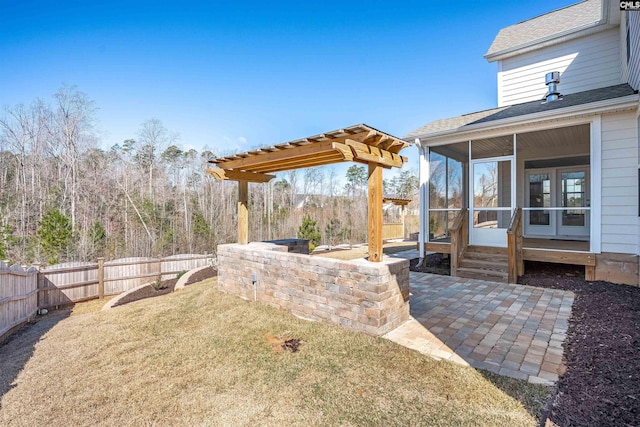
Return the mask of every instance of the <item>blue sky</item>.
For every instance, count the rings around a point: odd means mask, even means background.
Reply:
[[[31,103],[37,97],[47,101],[64,84],[75,85],[96,102],[103,149],[135,136],[143,120],[159,118],[167,128],[180,134],[180,146],[201,150],[206,146],[218,152],[243,151],[262,145],[275,144],[363,122],[399,137],[432,120],[466,113],[496,106],[496,65],[487,63],[483,56],[500,28],[576,2],[578,0],[466,1],[311,1],[301,2],[201,1],[66,1],[0,0],[0,106]],[[412,166],[416,163],[415,148],[407,150]]]

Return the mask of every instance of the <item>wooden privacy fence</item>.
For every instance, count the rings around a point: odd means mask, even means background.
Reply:
[[[0,338],[7,332],[34,317],[39,309],[54,307],[118,294],[146,283],[173,278],[182,272],[212,264],[213,255],[184,254],[159,259],[153,258],[127,258],[104,262],[103,258],[95,262],[76,262],[60,264],[40,269],[32,267],[25,271],[22,267],[15,265],[10,267],[4,262],[0,261]]]
[[[126,258],[104,262],[101,258],[96,263],[79,262],[60,264],[41,269],[38,275],[38,307],[43,309],[102,297],[106,295],[115,295],[136,287],[140,285],[158,280],[164,280],[176,277],[178,273],[210,264],[213,255],[207,255],[185,254],[187,255],[176,255],[160,259],[154,258]]]
[[[403,223],[386,223],[388,224],[383,224],[382,233],[384,240],[389,239],[397,239],[404,238],[404,228],[405,228]]]
[[[4,262],[0,260],[0,338],[13,328],[31,319],[36,313],[38,308],[37,301],[37,278],[38,270],[32,267],[25,271],[22,267],[15,265],[10,267]]]

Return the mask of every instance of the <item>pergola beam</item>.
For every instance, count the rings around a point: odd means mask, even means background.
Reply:
[[[403,199],[390,197],[387,197],[383,198],[383,203],[391,203],[397,206],[405,206],[411,203],[412,199]]]
[[[388,151],[353,140],[347,139],[345,143],[353,150],[354,156],[354,160],[358,160],[362,162],[371,163],[376,163],[382,166],[389,167],[396,167],[401,168],[407,159],[399,154],[392,153]]]
[[[353,160],[353,156],[349,149],[347,160],[345,160],[345,154],[337,151],[325,152],[313,155],[302,157],[295,157],[289,160],[285,160],[261,164],[252,168],[257,172],[277,172],[287,170],[319,166]]]
[[[245,170],[258,171],[260,167],[265,169],[265,171],[270,172],[269,166],[278,165],[288,161],[292,162],[298,159],[316,158],[324,154],[332,154],[337,153],[343,155],[340,159],[335,161],[347,161],[352,159],[344,158],[349,154],[342,143],[331,141],[312,143],[305,145],[295,146],[277,151],[266,152],[262,154],[226,161],[219,164],[223,169]]]
[[[217,180],[222,181],[228,180],[235,181],[243,181],[259,183],[265,183],[276,177],[275,175],[271,175],[259,173],[233,170],[229,170],[218,168],[209,168],[205,170]]]

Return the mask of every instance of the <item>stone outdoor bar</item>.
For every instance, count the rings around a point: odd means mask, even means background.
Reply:
[[[372,263],[362,259],[347,261],[288,252],[287,246],[262,242],[245,245],[229,244],[218,246],[218,287],[223,292],[236,295],[248,300],[255,300],[289,312],[305,319],[343,326],[353,330],[379,336],[397,327],[409,319],[409,260],[385,258],[380,263]]]

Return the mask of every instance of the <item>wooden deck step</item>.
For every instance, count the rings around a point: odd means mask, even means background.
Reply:
[[[508,256],[505,254],[487,254],[479,252],[472,252],[466,251],[463,255],[463,259],[471,259],[476,260],[491,261],[501,263],[508,263]]]
[[[456,276],[461,277],[502,282],[506,283],[508,280],[508,256],[505,248],[485,247],[477,246],[469,246],[461,257],[459,262],[459,266],[456,271]]]
[[[490,254],[502,254],[507,255],[507,248],[505,247],[495,247],[483,246],[469,245],[466,249],[467,252],[474,252]]]
[[[475,279],[493,281],[507,283],[508,279],[508,273],[503,271],[490,270],[486,269],[473,268],[463,267],[458,267],[456,276],[459,277]]]
[[[463,257],[460,263],[460,267],[468,268],[485,269],[499,271],[508,271],[508,264],[506,259],[504,260],[485,259],[469,258]]]

